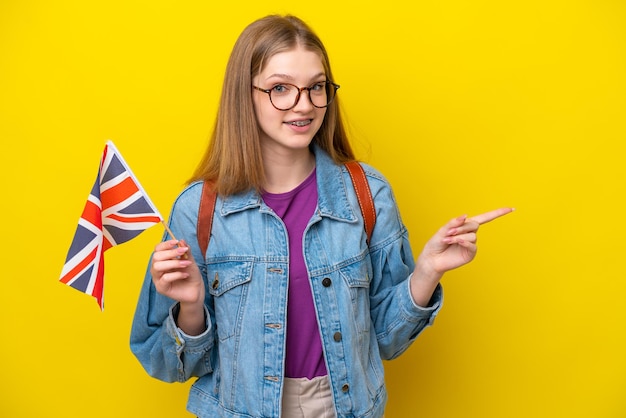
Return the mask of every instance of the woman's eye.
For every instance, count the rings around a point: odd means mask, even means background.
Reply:
[[[317,82],[319,83],[315,83],[311,88],[311,90],[316,91],[323,91],[325,88],[325,82]]]
[[[285,93],[289,91],[289,87],[285,85],[276,85],[271,89],[276,93]]]

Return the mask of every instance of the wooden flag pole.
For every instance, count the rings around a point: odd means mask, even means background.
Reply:
[[[168,233],[174,240],[178,241],[178,245],[180,248],[180,242],[175,236],[171,230],[163,220],[161,222],[164,227]],[[186,253],[182,255],[181,258],[186,259],[188,259],[188,257],[187,253]]]
[[[178,241],[178,240],[170,229],[167,225],[163,219],[161,222],[164,227],[168,233],[174,240]]]

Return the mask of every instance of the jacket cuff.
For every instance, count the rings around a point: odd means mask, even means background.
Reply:
[[[177,352],[180,352],[184,349],[189,350],[191,349],[196,350],[199,348],[205,348],[210,345],[212,340],[209,336],[211,331],[212,326],[208,310],[206,306],[204,306],[206,330],[201,334],[194,336],[189,335],[183,332],[176,324],[176,320],[180,306],[178,302],[170,307],[168,317],[166,320],[166,325],[167,333],[175,340],[177,348]]]
[[[407,315],[416,319],[414,320],[421,320],[428,316],[428,325],[432,325],[435,319],[443,304],[443,290],[442,285],[438,283],[426,308],[415,303],[412,296],[411,289],[411,275],[407,280],[406,292],[407,299],[411,302],[403,304],[406,310]]]

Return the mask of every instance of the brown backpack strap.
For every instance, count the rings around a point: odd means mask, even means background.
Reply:
[[[376,220],[376,212],[371,192],[362,165],[357,161],[350,161],[352,162],[345,163],[345,165],[351,178],[356,192],[357,198],[364,221],[364,227],[366,232],[368,246],[370,241]]]
[[[197,233],[198,243],[200,247],[203,258],[206,256],[206,252],[209,244],[215,207],[217,195],[215,192],[213,182],[204,181],[202,189],[202,193],[199,208],[197,227]]]

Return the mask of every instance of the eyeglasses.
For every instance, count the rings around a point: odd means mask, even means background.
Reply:
[[[301,87],[288,83],[281,83],[274,86],[270,89],[265,89],[252,85],[253,88],[269,95],[270,102],[277,110],[286,111],[290,110],[296,106],[299,101],[302,91],[308,91],[308,95],[311,102],[316,108],[324,108],[331,104],[336,95],[336,91],[340,86],[330,81],[323,81],[315,83],[308,87]]]

